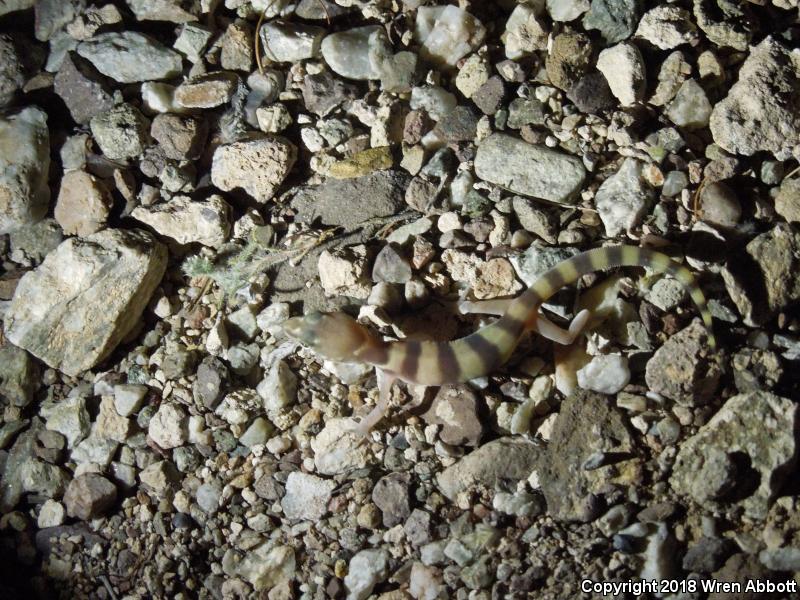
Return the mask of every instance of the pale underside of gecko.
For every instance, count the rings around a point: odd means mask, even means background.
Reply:
[[[315,313],[287,320],[284,326],[286,333],[324,357],[339,362],[367,363],[375,367],[378,381],[379,399],[375,407],[354,429],[365,436],[387,412],[392,384],[398,379],[408,383],[433,386],[464,382],[489,374],[507,361],[523,337],[534,331],[559,344],[571,344],[593,315],[586,309],[575,316],[566,330],[550,321],[539,312],[541,305],[563,287],[576,282],[585,274],[621,266],[641,266],[676,277],[687,289],[710,332],[712,323],[704,295],[689,270],[662,253],[632,246],[607,246],[583,252],[552,267],[515,299],[461,303],[461,311],[497,315],[497,320],[465,337],[447,342],[405,340],[385,341],[344,313]],[[716,344],[711,332],[708,337],[711,348]]]

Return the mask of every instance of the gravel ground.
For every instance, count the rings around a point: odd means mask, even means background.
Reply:
[[[800,598],[799,377],[800,345],[800,12],[797,0],[526,0],[124,0],[7,0],[0,3],[0,592],[1,598],[325,599],[673,598],[678,599]],[[554,264],[588,248],[620,243],[659,249],[691,269],[710,302],[717,348],[680,283],[640,268],[588,275],[550,300],[545,309],[564,323],[585,307],[596,316],[577,343],[565,348],[537,338],[525,340],[503,368],[477,380],[438,389],[397,384],[389,414],[364,441],[349,432],[378,399],[375,375],[367,366],[327,361],[285,336],[283,321],[314,310],[345,311],[388,339],[454,339],[490,321],[456,312],[459,294],[483,300],[516,296]]]

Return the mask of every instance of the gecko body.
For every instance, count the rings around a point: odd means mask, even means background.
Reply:
[[[539,313],[540,306],[562,288],[579,280],[583,275],[620,266],[641,266],[650,268],[659,273],[668,273],[677,278],[687,289],[710,332],[712,323],[704,295],[689,270],[662,253],[632,246],[609,246],[586,251],[559,263],[546,272],[518,297],[512,300],[466,303],[481,312],[499,315],[497,320],[467,336],[447,342],[405,340],[388,342],[380,339],[368,329],[343,313],[317,313],[290,319],[284,324],[285,332],[326,358],[343,362],[361,362],[374,365],[377,371],[380,397],[375,409],[358,424],[358,430],[365,435],[380,419],[387,410],[391,385],[398,379],[410,383],[432,386],[463,382],[489,374],[507,361],[525,334],[535,331],[561,344],[570,344],[588,322],[591,313],[583,310],[575,317],[567,330],[561,329]],[[709,346],[715,346],[714,336],[709,333]]]

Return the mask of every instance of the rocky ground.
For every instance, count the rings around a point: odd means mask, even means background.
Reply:
[[[660,581],[664,593],[619,593],[617,597],[728,598],[799,597],[789,592],[702,592],[703,581],[800,581],[800,488],[797,483],[800,262],[800,20],[797,0],[638,2],[634,0],[459,0],[192,0],[4,0],[0,6],[0,594],[4,598],[304,598],[459,599],[599,597],[581,582]],[[468,384],[427,390],[396,385],[391,414],[363,444],[346,429],[378,399],[374,375],[365,367],[327,362],[287,339],[280,326],[287,317],[318,309],[347,311],[387,337],[449,339],[477,328],[485,319],[458,316],[454,302],[467,287],[476,300],[513,296],[563,258],[607,242],[657,247],[692,268],[710,301],[718,344],[715,349],[680,283],[639,269],[590,276],[546,306],[564,320],[586,306],[598,315],[587,335],[569,349],[527,340],[502,370]]]

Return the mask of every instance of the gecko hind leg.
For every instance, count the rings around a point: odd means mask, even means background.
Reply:
[[[481,314],[499,316],[503,316],[514,299],[498,299],[478,301],[470,301],[465,299],[461,299],[458,304],[458,309],[461,314]]]
[[[540,314],[536,320],[533,329],[544,337],[562,345],[571,345],[585,327],[591,316],[591,312],[585,308],[577,314],[569,324],[568,329],[564,329],[553,323],[544,316]]]
[[[361,436],[366,437],[376,424],[385,416],[389,405],[391,388],[397,378],[393,375],[387,373],[380,369],[376,369],[376,374],[379,392],[379,397],[378,401],[369,414],[364,417],[359,423],[353,426],[353,430]]]

